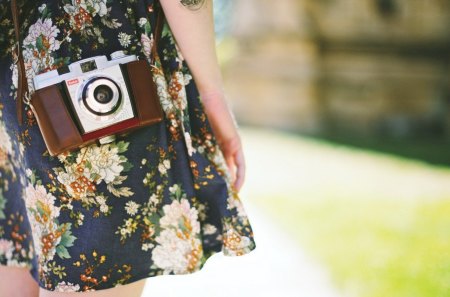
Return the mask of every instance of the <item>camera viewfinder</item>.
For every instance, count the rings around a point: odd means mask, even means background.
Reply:
[[[95,60],[90,60],[86,62],[80,64],[80,67],[83,73],[91,71],[97,69],[97,64],[96,66]]]

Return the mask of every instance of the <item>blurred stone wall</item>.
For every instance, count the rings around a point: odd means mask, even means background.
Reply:
[[[275,127],[314,134],[323,133],[348,133],[370,136],[375,134],[402,137],[413,136],[450,137],[450,1],[446,0],[238,0],[233,2],[232,24],[231,34],[236,39],[237,52],[223,68],[227,93],[239,121],[243,123]]]

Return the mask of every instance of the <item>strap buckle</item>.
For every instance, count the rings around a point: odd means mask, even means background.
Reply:
[[[29,91],[26,91],[22,99],[25,104],[29,106],[31,106],[30,99],[31,101],[31,95]]]

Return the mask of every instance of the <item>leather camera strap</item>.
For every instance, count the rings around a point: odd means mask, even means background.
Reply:
[[[28,91],[28,86],[26,82],[25,73],[25,68],[19,42],[20,41],[19,26],[18,14],[16,0],[11,0],[11,7],[13,19],[14,27],[15,27],[16,45],[14,49],[16,52],[16,59],[15,63],[19,62],[18,67],[18,85],[16,103],[16,107],[17,117],[21,126],[23,121],[22,118],[22,99],[24,95],[24,91]]]
[[[164,12],[159,1],[160,0],[156,0],[154,3],[158,8],[156,24],[155,26],[154,39],[152,47],[152,56],[151,63],[153,66],[156,56],[159,60],[159,56],[157,50],[158,49],[157,44],[159,44],[159,41],[162,35],[162,31],[164,23],[165,17]]]
[[[23,114],[22,110],[23,106],[23,96],[29,96],[28,89],[28,83],[26,79],[26,74],[24,62],[21,48],[20,44],[19,13],[17,5],[16,0],[11,0],[11,8],[13,19],[14,26],[15,30],[16,46],[14,47],[15,53],[15,63],[18,63],[18,85],[16,102],[17,116],[20,125],[24,124],[23,123]],[[157,14],[157,19],[155,27],[154,39],[152,47],[152,55],[151,64],[154,64],[155,59],[158,55],[157,49],[157,45],[161,37],[164,21],[164,14],[163,10],[159,1],[155,0],[154,4],[159,8]]]

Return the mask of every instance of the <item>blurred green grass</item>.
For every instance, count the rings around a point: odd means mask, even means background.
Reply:
[[[321,140],[259,130],[246,129],[243,133],[249,167],[247,193],[252,202],[264,210],[270,220],[291,234],[303,249],[322,264],[328,270],[337,287],[342,290],[343,296],[372,297],[439,297],[450,296],[450,213],[449,168],[431,165],[425,162],[363,149],[351,148]]]
[[[336,284],[348,296],[372,297],[391,296],[419,297],[430,296],[450,296],[450,241],[448,236],[450,228],[450,201],[444,200],[425,202],[412,202],[393,200],[370,200],[348,197],[332,197],[328,199],[308,200],[286,198],[280,197],[260,197],[258,203],[269,213],[273,215],[273,219],[280,224],[294,236],[296,240],[329,269]]]

